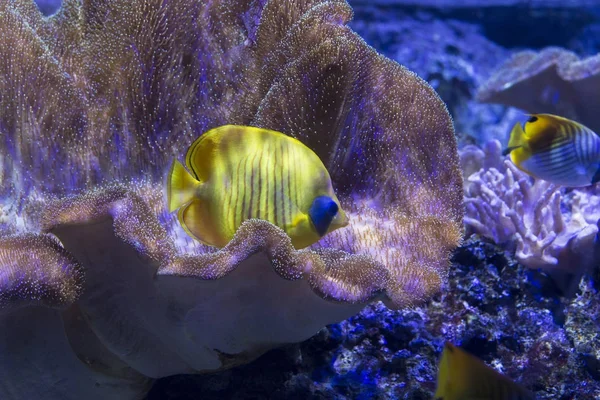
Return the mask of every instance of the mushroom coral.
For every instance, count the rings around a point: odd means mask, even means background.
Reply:
[[[597,132],[600,132],[600,120],[597,110],[600,105],[596,95],[600,82],[600,54],[582,60],[574,53],[557,47],[549,47],[538,52],[530,51],[517,52],[498,69],[490,79],[481,86],[477,94],[477,99],[482,102],[493,103],[498,103],[519,108],[531,113],[552,113],[576,120]]]
[[[0,360],[0,396],[10,399],[132,399],[144,397],[153,379],[173,374],[215,371],[250,361],[272,347],[308,338],[325,325],[354,315],[369,301],[381,300],[390,307],[408,307],[436,294],[447,275],[450,253],[460,242],[462,226],[462,181],[451,117],[435,92],[413,73],[378,54],[345,25],[353,14],[345,0],[251,1],[65,0],[58,13],[45,19],[30,0],[0,1],[0,282],[0,317],[2,321]],[[329,170],[338,195],[351,220],[350,226],[332,233],[307,249],[295,250],[285,232],[266,221],[246,220],[230,243],[219,251],[191,241],[164,207],[164,179],[170,161],[180,156],[200,133],[225,123],[259,126],[293,135],[316,152]]]

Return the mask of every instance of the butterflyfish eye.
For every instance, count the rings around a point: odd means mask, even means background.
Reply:
[[[537,121],[538,119],[539,118],[535,116],[531,116],[527,121],[527,122],[532,123]]]
[[[314,200],[309,210],[309,214],[311,221],[317,232],[321,236],[325,235],[332,221],[339,209],[339,207],[333,199],[327,196],[317,196]]]

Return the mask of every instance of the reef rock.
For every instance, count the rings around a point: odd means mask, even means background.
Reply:
[[[552,113],[573,119],[598,132],[600,131],[600,119],[596,111],[600,105],[594,94],[600,85],[600,56],[597,55],[582,59],[573,52],[559,48],[552,47],[544,49],[539,52],[525,51],[517,53],[501,65],[490,79],[481,86],[477,94],[478,99],[483,102],[498,103],[517,107],[530,113]]]
[[[487,38],[481,25],[456,19],[439,18],[428,10],[416,13],[410,9],[397,6],[386,8],[379,8],[372,5],[361,4],[355,9],[356,17],[351,26],[363,37],[385,55],[414,71],[432,86],[448,106],[449,110],[455,121],[455,127],[460,141],[468,143],[483,143],[492,138],[502,137],[507,134],[496,126],[505,115],[505,107],[479,103],[474,99],[477,88],[491,76],[497,65],[509,56],[510,52]]]

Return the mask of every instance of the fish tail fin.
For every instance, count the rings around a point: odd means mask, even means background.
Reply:
[[[522,126],[520,123],[516,123],[511,131],[510,137],[507,148],[502,152],[503,155],[507,155],[514,150],[521,147],[526,147],[528,146],[524,131]]]
[[[197,193],[197,189],[201,182],[195,179],[178,160],[174,160],[169,173],[167,192],[169,212],[171,212],[192,201]]]

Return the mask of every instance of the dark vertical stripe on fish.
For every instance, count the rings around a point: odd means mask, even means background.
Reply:
[[[240,182],[241,174],[240,176],[241,168],[241,164],[244,159],[239,159],[236,170],[236,174],[234,177],[234,182],[232,182],[232,186],[235,186],[235,197],[233,215],[233,226],[232,226],[234,233],[237,228],[237,223],[238,209],[239,209],[238,205],[240,198]]]
[[[276,151],[273,152],[273,157],[271,165],[272,167],[274,191],[273,192],[273,208],[274,222],[276,226],[282,226],[279,224],[278,211],[278,207],[277,200],[278,190],[277,170],[277,162],[278,162],[277,158]]]
[[[247,212],[247,219],[253,218],[254,200],[256,198],[255,191],[255,184],[254,186],[256,168],[255,167],[255,163],[257,152],[255,152],[250,163],[250,184],[248,189],[250,193],[249,200],[249,206]]]
[[[592,143],[592,149],[590,152],[590,163],[598,163],[599,160],[600,162],[600,137],[593,132],[592,130],[590,133]]]
[[[581,149],[582,153],[582,158],[585,165],[587,165],[593,161],[594,148],[593,133],[586,130],[585,130],[581,132],[583,133],[581,134],[585,135],[585,144],[584,148]]]
[[[285,170],[286,166],[284,158],[284,152],[283,141],[284,140],[280,141],[280,145],[277,153],[278,157],[281,161],[279,164],[280,179],[282,184],[280,192],[280,211],[282,223],[282,226],[286,226],[290,222],[287,217],[287,214],[289,205],[285,198],[285,193],[287,189],[285,186]]]
[[[224,179],[228,179],[229,184],[226,188],[225,198],[223,202],[226,206],[225,215],[225,223],[229,225],[231,216],[233,204],[232,205],[233,193],[233,181],[232,183],[233,176],[233,172],[230,167],[230,163],[226,163],[226,168],[225,175]]]
[[[295,211],[297,202],[292,203],[291,182],[292,177],[291,176],[292,167],[290,166],[294,165],[294,170],[300,167],[292,164],[294,160],[290,159],[290,146],[287,146],[286,149],[287,170],[287,185],[286,187],[288,195],[288,202],[290,202],[288,209],[288,218],[291,224],[293,220],[292,211],[292,204]]]
[[[260,156],[257,163],[256,170],[258,174],[258,183],[257,214],[256,218],[262,219],[262,206],[261,208],[262,192],[263,188],[262,187],[262,160],[264,152],[265,151],[260,151]],[[268,213],[265,217],[268,219]]]
[[[587,161],[587,157],[586,150],[588,146],[588,139],[586,131],[580,131],[578,135],[574,141],[574,145],[577,158],[578,162],[584,165]]]
[[[247,196],[248,198],[247,191],[247,163],[249,157],[245,157],[243,163],[242,172],[241,176],[243,180],[239,188],[243,191],[242,201],[239,214],[239,221],[237,224],[238,228],[244,220],[244,216],[247,210],[246,201]]]
[[[285,188],[285,180],[283,174],[285,164],[285,160],[283,159],[282,144],[280,140],[279,145],[275,151],[276,156],[278,161],[276,170],[279,174],[279,182],[281,182],[281,186],[278,193],[279,197],[277,205],[278,217],[281,222],[281,226],[286,226],[288,222],[285,215],[286,211],[286,202],[284,198]]]
[[[265,211],[267,214],[267,218],[268,220],[272,220],[271,216],[268,214],[270,214],[269,203],[270,196],[269,185],[270,184],[269,177],[269,167],[271,163],[271,158],[269,155],[269,146],[268,142],[264,144],[266,145],[265,149],[265,154],[267,154],[267,158],[265,168],[265,180],[266,184],[265,197]]]
[[[298,173],[295,173],[293,177],[294,185],[293,195],[294,199],[293,200],[294,204],[298,205],[300,204],[298,196],[299,196],[297,183],[298,179]],[[293,161],[296,162],[296,152],[294,147],[293,152]]]
[[[589,130],[585,130],[586,144],[582,151],[583,152],[585,165],[589,165],[589,164],[594,162],[595,159],[597,159],[597,153],[595,139],[595,134]]]
[[[234,195],[235,189],[236,191],[235,182],[234,167],[231,161],[231,155],[229,152],[229,144],[222,141],[219,144],[219,153],[227,156],[226,161],[223,165],[225,170],[225,179],[228,179],[229,184],[227,189],[228,193],[227,209],[227,213],[225,221],[229,226],[231,230],[235,232],[235,223],[232,219],[233,211],[235,205],[233,201]]]

